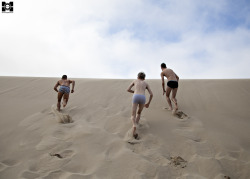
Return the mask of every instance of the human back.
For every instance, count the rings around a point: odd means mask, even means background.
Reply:
[[[70,84],[70,80],[64,79],[62,79],[58,81],[59,85],[62,86],[68,86],[69,88]]]
[[[147,84],[144,80],[143,80],[138,79],[134,81],[134,85],[135,89],[134,94],[140,94],[145,95],[145,91],[148,85]]]
[[[164,75],[164,77],[165,75],[169,82],[170,81],[172,80],[173,81],[178,81],[176,77],[176,75],[172,69],[168,68],[164,69],[162,72]]]

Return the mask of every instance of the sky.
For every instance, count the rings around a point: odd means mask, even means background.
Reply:
[[[148,79],[159,79],[161,71],[160,64],[164,62],[170,68],[182,79],[207,79],[250,78],[250,0],[244,0],[126,0],[19,0],[14,2],[14,13],[0,13],[0,76],[24,76],[47,77],[60,77],[64,74],[71,78],[95,78],[132,79],[137,77],[138,72],[143,71]]]

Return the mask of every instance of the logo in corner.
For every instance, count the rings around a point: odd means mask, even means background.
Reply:
[[[13,6],[13,2],[11,1],[8,3],[3,1],[2,4],[2,13],[13,13],[13,8],[14,10]]]

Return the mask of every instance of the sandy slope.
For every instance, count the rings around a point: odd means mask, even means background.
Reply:
[[[228,176],[232,178],[250,178],[250,115],[249,111],[250,101],[250,80],[181,80],[178,98],[180,107],[179,116],[174,116],[164,108],[167,104],[165,99],[162,95],[160,80],[147,80],[153,91],[154,97],[150,108],[143,111],[139,132],[140,140],[133,140],[130,135],[131,94],[125,91],[132,80],[77,79],[75,93],[70,95],[69,105],[59,114],[53,109],[56,102],[56,93],[52,90],[57,79],[51,78],[28,78],[0,77],[0,179],[24,178],[28,179],[41,178],[79,179],[86,178],[113,178],[122,179],[135,178],[224,178]],[[73,123],[58,123],[63,119],[67,121],[69,116],[73,119]]]

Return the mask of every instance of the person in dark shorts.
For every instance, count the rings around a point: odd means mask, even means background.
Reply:
[[[57,106],[57,110],[60,111],[60,109],[61,105],[60,105],[62,97],[63,97],[63,107],[66,107],[69,97],[70,91],[70,85],[72,82],[72,88],[71,93],[73,93],[74,92],[75,82],[74,80],[69,80],[67,79],[67,75],[63,75],[61,79],[62,80],[57,81],[56,86],[55,84],[54,89],[57,93],[58,92],[58,99]],[[56,88],[59,86],[60,86],[59,90]]]
[[[168,111],[169,110],[173,111],[174,114],[178,109],[178,106],[176,96],[178,88],[179,77],[178,77],[172,69],[167,68],[165,63],[162,63],[161,66],[162,71],[161,74],[162,84],[163,92],[163,96],[166,92],[166,98],[169,105]],[[168,80],[166,90],[165,89],[164,75]],[[173,102],[175,104],[175,108],[173,109],[171,101]],[[172,90],[172,96],[170,101],[170,96]]]
[[[172,81],[168,81],[167,86],[174,89],[174,88],[178,88],[178,81],[174,81],[170,80]]]

